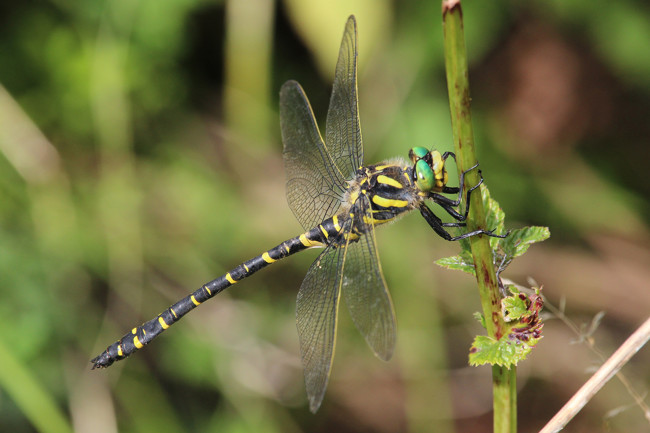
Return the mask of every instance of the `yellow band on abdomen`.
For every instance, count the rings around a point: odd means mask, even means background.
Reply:
[[[163,329],[168,329],[170,325],[165,322],[162,316],[159,316],[158,320]]]
[[[333,224],[338,233],[339,231],[340,233],[341,229],[338,219],[338,216],[334,215],[332,219],[333,220]]]
[[[306,247],[311,247],[312,245],[311,239],[310,241],[305,234],[301,234],[299,237],[300,242]]]

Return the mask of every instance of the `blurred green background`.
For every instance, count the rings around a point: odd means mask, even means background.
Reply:
[[[471,314],[481,308],[472,278],[436,267],[432,261],[459,251],[457,245],[439,240],[416,214],[378,232],[379,253],[398,316],[398,347],[390,364],[375,359],[342,309],[338,345],[326,401],[315,416],[308,412],[298,352],[294,310],[297,290],[316,252],[306,252],[266,269],[201,307],[145,349],[105,371],[91,371],[89,360],[133,326],[153,317],[172,302],[243,261],[301,232],[285,201],[277,104],[280,85],[289,78],[302,83],[320,120],[325,118],[335,61],[345,20],[353,12],[358,19],[360,56],[359,94],[366,163],[403,155],[414,145],[451,150],[451,133],[443,65],[440,2],[363,0],[324,2],[292,0],[200,1],[28,1],[0,5],[0,418],[0,432],[393,432],[402,431],[491,432],[491,396],[489,368],[467,368],[467,351],[474,335],[482,332]],[[566,305],[566,315],[580,327],[601,310],[607,314],[591,338],[608,356],[650,313],[650,251],[647,165],[650,161],[650,4],[640,0],[574,0],[472,1],[463,2],[478,155],[487,185],[506,212],[508,226],[549,225],[553,237],[513,263],[504,277],[525,284],[529,276],[542,285],[550,303]],[[537,431],[579,387],[600,362],[564,322],[548,319],[543,340],[519,370],[521,432]],[[616,378],[578,415],[567,431],[643,432],[650,423]],[[641,395],[650,389],[650,352],[645,347],[622,372]]]

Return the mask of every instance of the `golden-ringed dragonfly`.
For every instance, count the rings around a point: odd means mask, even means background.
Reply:
[[[409,151],[410,164],[398,159],[364,167],[362,140],[359,122],[357,94],[357,38],[355,17],[351,16],[347,21],[340,49],[326,123],[325,142],[320,133],[309,102],[301,86],[295,81],[285,82],[280,91],[280,114],[288,203],[299,222],[306,231],[241,264],[225,274],[205,284],[193,293],[172,305],[153,319],[133,329],[91,361],[94,368],[107,367],[143,347],[193,309],[225,289],[271,264],[298,252],[314,247],[324,249],[309,269],[297,295],[296,319],[310,409],[314,413],[321,404],[327,385],[334,351],[339,304],[342,294],[354,323],[375,354],[384,361],[390,359],[394,351],[396,336],[395,314],[376,251],[375,226],[390,222],[416,208],[435,232],[445,239],[452,241],[480,234],[495,236],[489,231],[478,230],[452,237],[444,227],[463,227],[469,210],[467,205],[464,213],[457,212],[462,196],[461,188],[447,186],[446,161],[453,153],[415,147]],[[426,204],[427,199],[437,204],[456,221],[445,224]],[[454,200],[440,194],[458,194]],[[471,192],[477,185],[467,191],[466,204]],[[466,172],[460,175],[461,186]]]

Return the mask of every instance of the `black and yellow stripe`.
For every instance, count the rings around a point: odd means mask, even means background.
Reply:
[[[153,319],[132,330],[91,361],[94,368],[108,367],[114,362],[125,358],[143,347],[189,312],[218,293],[275,262],[296,253],[312,247],[322,247],[328,245],[342,246],[348,243],[357,241],[371,225],[378,225],[394,220],[397,216],[413,209],[415,201],[420,200],[416,190],[410,179],[410,168],[392,164],[383,164],[362,168],[356,178],[350,185],[348,198],[354,201],[343,211],[324,221],[316,227],[273,248],[239,265],[231,271],[204,285],[193,293],[177,302]],[[363,202],[370,206],[370,212],[361,207],[361,196],[367,198]]]
[[[315,228],[298,236],[288,240],[265,252],[241,264],[229,272],[207,283],[193,293],[172,305],[153,319],[133,329],[118,341],[111,345],[101,354],[92,360],[93,368],[104,368],[110,366],[114,362],[125,358],[143,347],[189,312],[204,302],[213,297],[225,289],[277,261],[308,248],[325,246],[328,238],[337,239],[341,229],[339,216],[328,219]]]
[[[415,185],[411,182],[410,168],[400,166],[396,164],[392,165],[370,166],[368,171],[370,188],[368,194],[372,208],[373,225],[377,225],[393,221],[399,216],[404,214],[413,209],[420,201]]]

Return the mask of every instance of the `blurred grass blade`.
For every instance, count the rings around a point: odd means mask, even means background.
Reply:
[[[20,175],[30,184],[41,184],[51,180],[59,170],[60,156],[54,147],[4,87],[0,83],[0,150]]]
[[[254,141],[258,144],[268,145],[271,125],[270,97],[271,93],[271,58],[273,34],[273,16],[274,3],[270,0],[251,0],[246,2],[234,1],[226,2],[226,32],[224,103],[224,115],[227,126],[238,137]]]
[[[3,341],[0,341],[0,387],[4,389],[37,430],[43,433],[72,433],[72,428],[52,397],[41,385],[38,380],[13,354],[9,348],[5,346]]]

